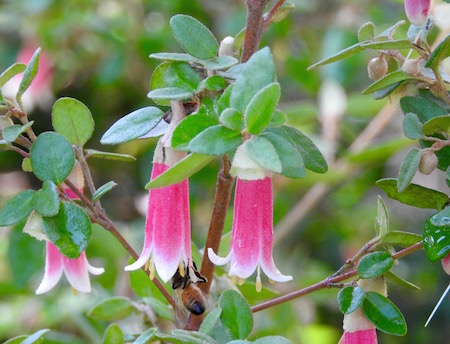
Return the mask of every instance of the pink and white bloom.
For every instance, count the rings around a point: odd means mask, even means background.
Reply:
[[[189,193],[189,185],[187,179],[176,184],[149,190],[148,207],[145,228],[145,234],[143,250],[138,260],[124,269],[128,271],[139,269],[150,260],[150,279],[154,278],[155,270],[164,282],[168,282],[175,274],[180,265],[188,266],[192,262],[191,251]],[[160,140],[156,148],[151,179],[155,178],[170,168],[184,154],[164,147]]]
[[[229,275],[244,279],[250,276],[257,270],[257,280],[256,285],[258,292],[261,288],[260,267],[271,281],[284,282],[292,280],[292,276],[282,275],[275,265],[272,257],[273,243],[273,201],[272,178],[260,167],[251,161],[246,161],[247,157],[244,151],[239,146],[233,162],[232,172],[237,174],[234,204],[234,212],[230,250],[228,255],[224,258],[218,257],[211,248],[207,249],[209,258],[215,265],[222,265],[230,263]]]
[[[405,0],[404,4],[405,6],[405,11],[408,18],[411,24],[419,26],[425,23],[429,16],[430,6],[431,0]]]
[[[450,274],[450,253],[446,255],[447,256],[443,258],[441,262],[444,270],[449,276]]]

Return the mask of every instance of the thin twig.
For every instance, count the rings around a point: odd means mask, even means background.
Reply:
[[[263,32],[264,32],[269,28],[271,21],[274,16],[285,2],[285,0],[278,0],[268,13],[265,16],[263,24]]]

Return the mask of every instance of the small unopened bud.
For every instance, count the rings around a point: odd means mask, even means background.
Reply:
[[[378,57],[372,58],[369,62],[367,67],[369,78],[375,81],[381,79],[387,73],[388,69],[388,64],[383,55]]]
[[[438,162],[438,159],[434,152],[427,150],[423,151],[422,152],[418,170],[423,174],[427,175],[434,171],[437,166]]]
[[[230,36],[226,36],[221,42],[219,48],[218,56],[232,56],[234,51],[233,47],[234,43],[234,38]]]
[[[411,75],[419,75],[420,73],[420,68],[419,64],[420,58],[418,59],[406,59],[402,67],[403,71]]]
[[[405,3],[405,11],[408,18],[410,22],[414,25],[419,26],[425,23],[428,18],[430,7],[431,0],[405,0],[404,5]]]
[[[450,275],[450,254],[449,252],[442,260],[442,265],[445,272],[449,275]]]

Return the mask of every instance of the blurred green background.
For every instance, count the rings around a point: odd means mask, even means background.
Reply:
[[[245,8],[243,1],[177,0],[166,1],[140,0],[65,0],[5,0],[0,3],[0,71],[13,63],[22,44],[32,40],[50,56],[54,64],[53,88],[56,98],[66,96],[77,98],[91,109],[96,125],[94,136],[87,144],[88,148],[132,154],[138,159],[135,163],[89,160],[97,187],[113,179],[119,185],[103,199],[103,207],[137,251],[141,250],[144,218],[139,210],[145,202],[146,192],[143,187],[149,178],[155,140],[151,139],[112,147],[101,147],[99,138],[117,119],[141,107],[153,104],[146,96],[152,71],[158,62],[147,58],[151,52],[181,52],[169,28],[169,17],[179,13],[192,15],[208,26],[218,39],[237,34],[245,24]],[[288,115],[289,122],[311,136],[320,147],[332,152],[344,162],[348,147],[370,121],[388,102],[361,95],[361,91],[370,83],[366,71],[367,62],[376,54],[365,53],[318,70],[306,71],[307,67],[318,60],[356,42],[358,28],[367,21],[375,23],[378,33],[404,18],[402,1],[374,1],[368,0],[326,1],[291,0],[297,6],[286,19],[271,26],[261,44],[271,46],[282,91],[281,109]],[[373,183],[381,177],[395,177],[405,148],[414,143],[403,139],[400,112],[372,146],[373,151],[363,155],[343,173],[333,168],[325,175],[308,174],[306,180],[275,179],[275,225],[279,224],[292,207],[317,183],[323,183],[330,191],[298,222],[292,224],[282,237],[277,237],[274,249],[275,262],[282,273],[294,275],[294,282],[269,287],[280,294],[310,285],[328,276],[374,235],[377,195],[384,196],[391,218],[391,228],[420,233],[423,222],[430,212],[411,208],[389,200]],[[42,277],[44,264],[44,244],[22,233],[20,226],[0,229],[0,340],[46,328],[53,329],[45,341],[57,343],[98,343],[107,324],[86,317],[86,310],[99,301],[113,295],[136,297],[130,287],[129,275],[122,270],[129,260],[125,250],[103,229],[95,228],[87,251],[91,264],[105,267],[106,273],[92,278],[93,294],[74,296],[66,280],[44,296],[33,295]],[[449,339],[450,300],[445,301],[428,328],[422,327],[449,280],[439,265],[428,263],[422,251],[399,261],[393,271],[421,287],[420,292],[388,282],[389,296],[404,314],[408,325],[408,333],[404,338],[379,334],[379,343],[444,343]],[[256,314],[254,333],[259,336],[277,334],[288,337],[294,343],[336,343],[341,335],[342,318],[336,300],[338,289],[320,291],[289,303]],[[190,182],[193,241],[200,248],[204,246],[219,165],[216,161],[192,177]],[[319,113],[318,95],[323,80],[336,80],[346,92],[346,107],[338,126],[338,137],[330,144],[323,139]],[[21,172],[21,157],[10,152],[1,152],[0,157],[0,205],[17,192],[27,187],[38,188],[40,184],[31,174]],[[32,117],[36,134],[51,129],[50,108],[33,110]],[[269,290],[255,296],[252,277],[242,288],[252,306],[270,296]],[[427,179],[433,183],[445,180],[441,175],[435,175]],[[231,228],[231,208],[225,231]],[[406,25],[399,30],[399,37],[408,29]]]

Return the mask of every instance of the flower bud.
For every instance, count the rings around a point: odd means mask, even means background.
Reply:
[[[427,175],[434,171],[437,166],[438,163],[438,159],[434,152],[428,150],[424,150],[421,155],[421,159],[419,164],[419,168],[418,168],[421,173]]]
[[[387,73],[388,69],[388,64],[383,55],[381,55],[381,56],[373,58],[369,61],[367,69],[368,71],[369,78],[375,81],[381,79]]]
[[[405,11],[408,18],[410,22],[414,25],[419,26],[425,23],[428,18],[430,7],[431,0],[405,0],[404,5],[405,3]]]
[[[420,73],[420,68],[419,64],[420,58],[418,59],[406,59],[402,67],[403,71],[411,75],[419,75]]]
[[[450,254],[449,252],[442,260],[442,265],[445,272],[449,275],[450,275]]]

